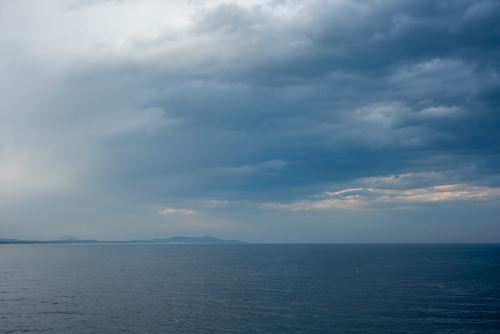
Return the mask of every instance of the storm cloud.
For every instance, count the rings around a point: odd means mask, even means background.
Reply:
[[[291,1],[77,1],[0,1],[0,237],[51,238],[69,234],[85,238],[129,239],[207,234],[250,241],[359,242],[500,241],[499,217],[500,183],[500,1]]]

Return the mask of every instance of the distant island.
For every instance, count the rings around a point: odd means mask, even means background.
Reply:
[[[173,237],[165,239],[136,240],[130,242],[137,243],[166,243],[187,244],[245,244],[245,242],[236,240],[224,240],[209,236],[199,237],[186,237],[181,236],[177,237]]]
[[[38,240],[0,239],[0,244],[65,244],[98,243],[121,244],[125,243],[146,244],[245,244],[245,242],[236,240],[224,240],[209,236],[199,237],[188,237],[180,236],[163,239],[136,240],[124,241],[112,241],[90,240],[84,240],[76,237],[64,236],[53,240],[44,241]]]

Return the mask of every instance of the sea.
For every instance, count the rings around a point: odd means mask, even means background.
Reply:
[[[500,333],[500,245],[439,244],[281,244],[203,245],[168,244],[62,244],[56,245],[0,245],[0,333],[327,333]]]

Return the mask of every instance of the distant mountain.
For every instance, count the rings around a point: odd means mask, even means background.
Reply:
[[[79,241],[83,239],[81,239],[76,237],[70,236],[64,236],[60,237],[54,240],[57,241]]]
[[[200,237],[185,237],[181,236],[179,237],[173,237],[165,239],[161,239],[139,240],[134,240],[134,242],[153,243],[172,243],[185,244],[246,244],[242,241],[232,240],[226,240],[220,239],[213,237],[208,236]]]
[[[129,243],[174,244],[246,244],[243,241],[218,239],[218,238],[208,236],[200,237],[173,237],[165,239],[136,240],[128,241],[109,241],[87,240],[83,240],[79,238],[70,236],[63,236],[54,240],[46,241],[34,240],[0,239],[0,244],[57,244],[80,243],[109,243],[114,244]]]

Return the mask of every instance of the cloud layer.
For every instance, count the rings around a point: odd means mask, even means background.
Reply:
[[[266,240],[270,232],[277,240],[300,241],[310,219],[318,223],[315,234],[304,241],[344,241],[368,240],[361,227],[367,218],[356,210],[378,210],[378,220],[385,221],[396,208],[435,210],[436,225],[453,202],[469,208],[470,220],[462,222],[457,240],[465,240],[472,230],[491,231],[481,212],[497,213],[500,161],[500,3],[496,1],[286,1],[151,1],[48,0],[44,1],[0,1],[0,184],[1,214],[0,237],[53,237],[73,233],[83,237],[130,238],[196,233],[243,238],[250,234],[253,241]],[[336,210],[349,210],[351,229],[344,239],[324,239]],[[295,222],[283,211],[325,209]],[[290,222],[295,233],[279,240]],[[478,237],[472,241],[500,241],[498,232],[492,239]],[[421,231],[421,242],[434,232]],[[267,214],[264,226],[254,221]],[[405,241],[396,237],[385,241]]]

